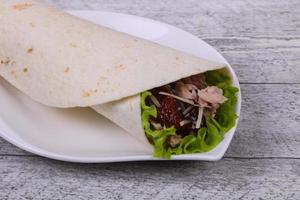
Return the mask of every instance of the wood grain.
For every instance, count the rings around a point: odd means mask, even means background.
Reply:
[[[272,84],[247,84],[242,86],[243,105],[238,130],[226,155],[229,156],[254,157],[295,157],[300,158],[300,85]]]
[[[300,66],[300,0],[281,1],[265,0],[235,0],[231,1],[213,0],[206,1],[190,0],[81,0],[46,0],[57,6],[67,9],[81,9],[98,10],[118,12],[142,16],[174,25],[187,31],[203,39],[220,51],[233,67],[237,73],[241,83],[243,100],[242,113],[235,137],[223,160],[216,162],[143,162],[100,164],[76,164],[54,161],[39,157],[23,151],[0,139],[0,199],[157,199],[285,199],[300,199]]]
[[[298,56],[300,53],[300,39],[291,40],[291,42],[279,39],[260,39],[238,38],[228,39],[230,38],[215,38],[213,39],[203,39],[207,42],[219,50],[235,70],[241,83],[300,83],[300,57]]]
[[[29,155],[31,154],[27,152],[23,150],[22,150],[6,141],[2,138],[0,136],[0,156],[7,155],[18,155],[22,156],[25,155]]]
[[[184,199],[210,199],[214,200],[223,199],[257,199],[258,196],[262,199],[300,199],[300,193],[299,186],[300,184],[300,160],[280,159],[279,160],[269,159],[256,160],[250,159],[225,159],[219,162],[140,162],[128,163],[94,164],[87,165],[66,163],[40,158],[8,157],[2,157],[0,160],[0,199],[7,199],[93,199]]]
[[[151,0],[85,0],[76,0],[71,3],[67,0],[47,0],[62,8],[71,9],[103,10],[108,11],[121,12],[150,18],[171,24],[188,31],[198,36],[205,37],[234,37],[283,38],[299,38],[300,14],[299,16],[300,2],[297,0],[281,1],[266,0],[262,1],[244,0],[245,1],[237,0],[229,1],[213,0],[206,1],[190,0],[186,1],[180,0]]]

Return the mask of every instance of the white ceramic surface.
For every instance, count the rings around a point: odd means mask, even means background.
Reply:
[[[33,101],[18,91],[2,79],[0,77],[0,135],[8,141],[24,150],[43,156],[59,160],[78,162],[109,162],[143,160],[158,160],[151,157],[151,149],[148,149],[127,133],[112,123],[89,108],[59,109],[46,107]],[[105,26],[143,38],[193,54],[208,59],[219,62],[227,63],[234,79],[234,85],[239,87],[238,80],[233,70],[222,56],[212,47],[200,39],[184,31],[169,25],[163,23],[140,17],[116,13],[93,11],[68,11],[69,13]],[[172,160],[218,160],[223,156],[231,141],[236,128],[234,128],[226,134],[224,140],[213,150],[207,153],[173,156]],[[237,110],[239,116],[241,103],[241,97],[239,92]],[[102,137],[108,133],[111,137]]]

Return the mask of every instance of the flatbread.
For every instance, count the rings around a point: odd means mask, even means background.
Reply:
[[[150,145],[145,136],[141,122],[140,98],[139,93],[189,76],[225,67],[225,64],[219,64],[170,48],[98,25],[92,23],[70,15],[57,8],[49,6],[38,0],[9,0],[0,2],[0,75],[14,86],[36,101],[48,106],[65,108],[70,107],[93,107],[96,111],[110,119],[145,144]]]
[[[0,75],[21,91],[42,104],[54,107],[86,107],[110,102],[138,94],[143,91],[172,82],[181,78],[211,70],[224,67],[225,65],[212,62],[142,39],[101,26],[89,22],[70,15],[57,8],[45,4],[37,0],[11,0],[0,2]]]

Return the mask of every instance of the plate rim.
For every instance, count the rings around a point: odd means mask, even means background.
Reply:
[[[116,162],[139,161],[151,161],[166,160],[159,158],[155,158],[151,155],[144,155],[110,156],[103,156],[85,157],[75,156],[63,155],[45,150],[39,147],[34,146],[29,143],[25,143],[19,142],[8,136],[10,134],[4,133],[7,128],[5,124],[0,121],[0,136],[5,140],[21,149],[34,154],[44,157],[62,161],[81,163],[99,163]],[[204,43],[210,47],[227,65],[230,72],[232,76],[234,84],[239,88],[238,99],[237,108],[237,114],[240,118],[241,104],[242,99],[241,96],[241,90],[239,82],[236,73],[226,59],[213,47],[200,38],[188,32],[169,24],[144,17],[121,13],[117,12],[113,12],[93,10],[75,10],[67,9],[66,12],[71,13],[85,13],[83,12],[100,13],[114,15],[122,15],[128,17],[134,18],[138,18],[142,20],[150,21],[155,23],[172,28],[174,30],[179,31]],[[224,155],[228,148],[235,134],[237,126],[238,126],[239,118],[236,121],[236,125],[230,130],[234,132],[230,136],[228,143],[223,144],[223,151],[217,155],[203,155],[199,156],[199,154],[174,155],[170,160],[192,160],[215,161],[220,160]]]

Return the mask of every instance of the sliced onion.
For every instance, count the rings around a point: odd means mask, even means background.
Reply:
[[[189,120],[183,120],[179,123],[181,127],[182,126],[183,126],[192,122]]]
[[[198,117],[196,123],[196,127],[197,129],[200,128],[202,120],[203,114],[204,107],[203,109],[203,107],[199,107]]]
[[[151,125],[153,126],[155,130],[161,130],[162,128],[161,124],[159,123],[153,122],[155,121],[150,120]]]
[[[153,103],[158,107],[161,107],[161,105],[157,99],[154,95],[151,95],[150,98]]]
[[[185,116],[192,110],[193,106],[191,105],[185,109],[182,114]]]

